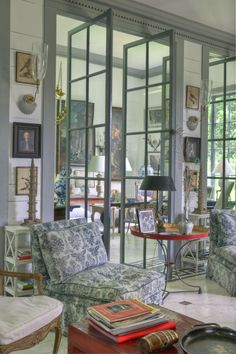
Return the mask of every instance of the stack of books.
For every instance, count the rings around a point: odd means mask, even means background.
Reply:
[[[118,343],[144,336],[152,332],[161,331],[168,329],[176,329],[176,324],[174,321],[170,320],[163,315],[159,308],[144,303],[137,299],[129,299],[125,300],[121,300],[99,305],[88,307],[87,312],[88,324],[109,338]]]

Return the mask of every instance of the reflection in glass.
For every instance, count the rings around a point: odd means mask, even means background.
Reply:
[[[138,176],[139,174],[139,170],[144,166],[145,146],[145,135],[143,134],[139,134],[135,135],[127,135],[126,142],[126,155],[128,158],[132,167],[132,170],[131,175],[134,176]],[[138,155],[137,153],[138,150]]]
[[[160,41],[154,41],[149,43],[149,84],[154,84],[163,82],[163,75],[168,73],[164,73],[163,68],[164,60],[165,58],[166,62],[169,57],[169,37],[161,40],[161,44]]]
[[[128,89],[136,87],[144,86],[145,85],[145,81],[146,59],[146,44],[142,44],[144,45],[139,45],[128,49],[127,62],[127,87]]]
[[[106,97],[105,92],[106,88],[106,84],[105,82],[106,78],[105,74],[100,74],[102,75],[97,75],[89,79],[89,101],[93,104],[94,108],[93,117],[93,123],[94,125],[99,124],[105,124],[105,107]],[[95,105],[94,102],[95,102],[97,103]],[[99,94],[99,98],[98,100],[98,96]]]
[[[86,49],[87,33],[87,29],[85,29],[81,31],[73,35],[72,34],[72,38],[71,67],[71,78],[72,80],[86,75]]]
[[[142,89],[130,92],[127,93],[127,128],[126,126],[127,133],[132,132],[140,131],[144,131],[145,127],[145,90],[143,89]]]
[[[101,70],[104,70],[106,65],[106,27],[104,27],[96,25],[92,25],[91,27],[90,25],[89,50],[89,74],[91,74]]]

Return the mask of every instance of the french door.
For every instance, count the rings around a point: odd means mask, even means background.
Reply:
[[[110,128],[112,64],[112,12],[109,10],[101,15],[72,30],[68,34],[68,97],[67,101],[68,111],[67,143],[67,217],[72,216],[76,206],[80,211],[80,215],[89,219],[91,216],[91,205],[95,203],[102,203],[104,206],[104,241],[106,248],[109,254],[110,196],[110,133]],[[102,152],[98,147],[98,138],[102,139]],[[77,196],[73,195],[73,191],[76,191]]]
[[[111,187],[111,173],[113,165],[112,136],[111,128],[112,122],[112,14],[110,10],[96,18],[70,31],[68,35],[68,97],[67,101],[68,111],[67,144],[67,218],[77,202],[81,210],[80,216],[90,219],[91,215],[91,205],[96,203],[104,205],[103,223],[104,227],[104,242],[109,256],[111,213],[110,191]],[[136,199],[140,194],[146,204],[148,198],[148,194],[142,194],[139,189],[141,180],[148,173],[150,164],[154,174],[170,175],[171,137],[172,122],[173,116],[172,94],[173,48],[174,36],[172,30],[124,46],[123,89],[123,105],[122,110],[123,114],[122,135],[121,192],[122,198],[120,208],[121,249],[121,262],[129,262],[125,257],[125,227],[127,226],[125,218],[126,202],[128,198]],[[169,200],[166,195],[159,195],[160,200],[166,201],[165,207],[168,214],[170,206]],[[145,267],[147,243],[142,246],[142,260]],[[75,198],[71,190],[79,190],[79,197]],[[100,161],[98,165],[94,164],[94,159]]]
[[[124,111],[123,128],[123,161],[122,187],[121,247],[121,261],[127,263],[134,263],[146,267],[147,256],[153,258],[155,253],[156,241],[138,239],[136,245],[137,249],[129,249],[129,240],[127,236],[127,219],[126,214],[129,209],[129,201],[135,202],[145,208],[153,202],[158,196],[152,191],[145,192],[139,189],[145,175],[151,175],[171,176],[171,147],[174,114],[173,103],[173,61],[174,35],[173,31],[168,31],[129,44],[124,47],[124,69],[123,73],[124,91],[123,107]],[[170,211],[170,195],[162,192],[158,197],[163,216],[169,219]],[[127,158],[133,170],[127,171],[126,164]]]

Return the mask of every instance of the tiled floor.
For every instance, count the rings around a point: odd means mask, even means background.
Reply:
[[[186,315],[208,323],[217,323],[222,326],[227,326],[236,330],[236,297],[230,297],[223,288],[222,288],[214,282],[205,278],[205,275],[201,275],[186,279],[187,281],[193,285],[200,285],[202,289],[202,293],[201,294],[190,292],[182,292],[172,293],[172,291],[189,290],[189,289],[179,281],[172,281],[168,283],[167,290],[171,292],[164,300],[163,306]],[[14,352],[17,354],[52,354],[54,336],[51,332],[43,342],[31,349],[24,351]],[[127,245],[130,244],[127,248],[128,256],[131,260],[131,254],[137,256],[141,255],[141,243],[136,241],[130,236],[128,236]],[[116,235],[111,241],[111,260],[117,262],[119,261],[119,239]],[[60,349],[59,354],[67,354],[67,338],[63,337]],[[150,256],[154,254],[155,243],[152,248],[150,243]]]

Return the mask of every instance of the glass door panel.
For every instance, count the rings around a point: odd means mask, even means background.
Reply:
[[[103,203],[104,209],[104,241],[106,248],[109,254],[110,226],[110,163],[109,159],[110,147],[110,140],[111,84],[112,39],[111,30],[112,32],[111,23],[112,13],[110,10],[90,21],[68,32],[69,53],[68,64],[68,156],[67,162],[68,170],[74,172],[68,177],[67,188],[67,216],[74,215],[71,211],[73,204],[77,206],[77,212],[90,220],[92,216],[92,206],[97,202]],[[107,158],[105,162],[105,155]]]
[[[171,136],[170,132],[172,125],[169,118],[172,85],[171,80],[172,75],[173,59],[172,51],[173,45],[173,32],[169,31],[152,37],[148,39],[144,39],[124,46],[124,125],[124,159],[128,158],[132,167],[132,173],[128,174],[123,167],[122,189],[121,212],[121,260],[127,263],[133,263],[139,266],[146,267],[146,262],[149,257],[153,258],[153,249],[156,245],[152,241],[148,243],[144,240],[137,239],[136,261],[132,259],[129,250],[128,238],[125,235],[131,231],[127,226],[127,216],[126,209],[139,207],[146,208],[150,203],[155,205],[156,199],[156,191],[143,191],[139,189],[144,176],[149,175],[158,174],[170,176],[170,152]],[[168,203],[168,196],[160,195],[160,204],[165,198]],[[132,224],[137,226],[137,221],[133,220]]]
[[[131,132],[130,133],[139,131],[144,131],[145,129],[145,106],[146,94],[145,89],[136,89],[138,90],[129,91],[127,94],[126,110],[128,119],[127,119],[126,123],[126,127],[127,133]]]

